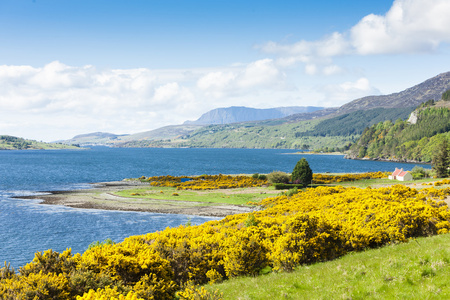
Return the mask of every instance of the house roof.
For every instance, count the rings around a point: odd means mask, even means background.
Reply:
[[[393,171],[392,176],[400,176],[398,175],[405,171],[402,170],[404,169],[400,169],[396,168],[394,172]]]
[[[407,171],[403,171],[401,172],[396,176],[403,177],[410,172]]]

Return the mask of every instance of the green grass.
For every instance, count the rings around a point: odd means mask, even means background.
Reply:
[[[238,205],[246,205],[249,201],[256,202],[271,196],[276,196],[279,192],[275,192],[273,188],[243,188],[224,190],[198,191],[186,190],[176,190],[176,188],[160,187],[144,187],[146,188],[141,188],[122,190],[115,193],[117,195],[123,197],[147,199],[170,200],[191,201],[217,203],[233,204]]]
[[[352,187],[365,188],[370,186],[373,187],[383,185],[409,184],[417,184],[421,185],[423,183],[427,183],[437,181],[437,179],[433,178],[426,178],[418,180],[407,181],[403,181],[391,180],[386,178],[383,178],[379,179],[367,179],[349,182],[334,183],[331,185],[339,185],[347,187]],[[431,187],[429,186],[422,186],[425,187]],[[422,187],[416,187],[420,189]]]
[[[450,234],[443,235],[413,240],[407,243],[387,246],[362,252],[349,254],[333,261],[298,267],[293,273],[273,273],[256,277],[247,277],[231,279],[219,284],[204,286],[211,291],[217,289],[224,294],[224,299],[324,299],[450,299]]]

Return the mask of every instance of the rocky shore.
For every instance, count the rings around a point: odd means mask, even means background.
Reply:
[[[378,161],[395,162],[402,163],[421,164],[430,164],[430,163],[413,160],[395,159],[374,158],[360,158],[353,154],[346,154],[343,159],[359,160]]]
[[[131,198],[116,196],[114,192],[138,186],[149,185],[138,181],[119,181],[115,182],[106,182],[93,184],[93,188],[89,189],[66,191],[51,191],[47,194],[30,196],[19,196],[15,198],[24,199],[38,199],[43,200],[40,204],[55,205],[62,205],[75,208],[112,210],[125,211],[133,211],[159,213],[195,215],[200,216],[223,217],[234,214],[244,213],[252,211],[251,207],[235,205],[201,202],[186,201]]]

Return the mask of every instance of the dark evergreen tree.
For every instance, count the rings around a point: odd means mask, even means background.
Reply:
[[[432,160],[432,167],[435,172],[436,172],[436,176],[439,178],[443,178],[448,177],[449,171],[448,169],[450,165],[449,155],[448,148],[448,143],[446,139],[444,139],[438,146]]]
[[[292,173],[291,178],[292,182],[296,184],[303,184],[304,188],[305,187],[312,183],[313,173],[308,163],[305,158],[302,158],[302,159],[298,161]]]
[[[442,100],[447,101],[449,101],[450,99],[450,90],[447,90],[447,91],[443,93],[442,98]]]

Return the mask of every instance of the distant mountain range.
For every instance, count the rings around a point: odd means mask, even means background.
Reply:
[[[245,107],[235,107],[214,109],[204,114],[195,121],[187,121],[182,125],[172,125],[159,128],[154,130],[132,134],[119,135],[111,133],[97,132],[78,135],[69,140],[61,141],[57,141],[69,144],[78,144],[83,146],[96,145],[116,145],[120,144],[137,145],[136,141],[148,141],[176,139],[186,135],[206,125],[239,123],[244,122],[268,120],[282,118],[286,116],[302,113],[307,115],[314,112],[318,112],[325,109],[322,107],[304,106],[284,107],[280,107],[268,109],[261,109]],[[307,119],[312,117],[308,116]]]
[[[240,131],[242,127],[251,127],[272,128],[286,124],[293,124],[308,120],[308,132],[314,131],[314,129],[322,120],[336,118],[330,123],[339,128],[339,118],[347,120],[359,120],[359,127],[361,126],[360,117],[351,117],[353,113],[378,109],[395,109],[404,108],[406,113],[426,101],[432,99],[436,101],[440,99],[443,93],[450,89],[450,71],[438,75],[419,84],[400,92],[387,95],[369,96],[354,100],[338,108],[306,107],[280,107],[268,109],[260,109],[245,107],[231,107],[214,109],[204,114],[198,119],[194,121],[187,121],[182,125],[172,125],[145,132],[129,135],[118,135],[107,133],[95,133],[78,136],[63,142],[70,144],[101,144],[115,146],[142,147],[184,147],[197,146],[208,147],[207,142],[199,143],[189,143],[192,136],[197,139],[202,136],[209,136],[205,141],[213,140],[212,136],[219,134],[215,141],[222,139],[221,145],[236,145],[236,141],[226,142],[236,136],[232,134],[228,135],[224,133],[228,130],[232,132]],[[245,139],[250,138],[254,140],[261,135],[256,132],[252,136],[240,137],[242,147],[245,147]],[[397,116],[404,115],[398,111],[390,114],[386,111],[382,111],[384,116]],[[277,142],[275,147],[288,147],[285,139],[282,144]],[[352,126],[350,121],[344,126]],[[294,126],[291,130],[300,130]],[[294,142],[290,147],[297,147]],[[296,136],[302,136],[299,131]],[[306,142],[314,144],[311,140]],[[312,124],[309,120],[315,120]],[[286,138],[281,135],[281,139]],[[358,132],[359,129],[352,132]]]
[[[227,124],[243,122],[276,119],[300,113],[308,113],[324,109],[323,107],[304,106],[282,107],[263,109],[252,108],[241,106],[234,106],[226,108],[219,108],[211,110],[204,114],[198,119],[195,121],[187,121],[183,124],[207,125],[222,124]]]

